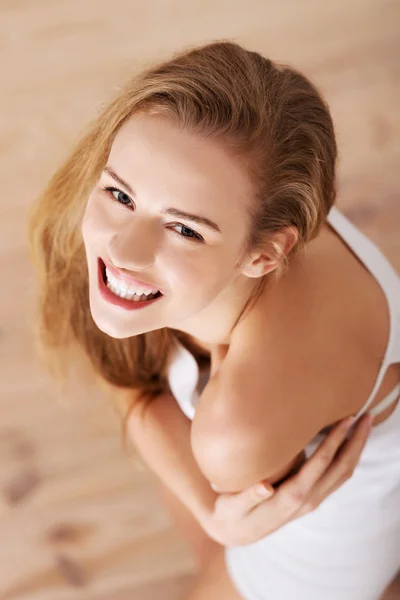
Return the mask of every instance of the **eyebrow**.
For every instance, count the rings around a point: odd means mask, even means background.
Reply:
[[[206,217],[201,216],[181,210],[176,208],[163,206],[160,212],[163,214],[166,214],[186,219],[200,225],[202,225],[210,229],[219,233],[222,233],[220,227],[214,222]],[[129,192],[133,197],[137,197],[135,193],[128,183],[118,176],[115,172],[109,165],[104,168],[104,172],[106,173]]]

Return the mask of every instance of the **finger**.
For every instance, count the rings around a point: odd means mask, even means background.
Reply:
[[[266,522],[270,523],[270,532],[274,531],[295,518],[315,510],[323,500],[346,480],[348,469],[342,464],[351,458],[356,465],[369,434],[368,415],[362,418],[354,429],[352,436],[344,443],[344,439],[352,424],[346,426],[342,420],[329,434],[297,474],[291,477],[277,488],[274,495],[267,504],[261,504],[252,511],[248,518],[249,526],[262,527],[264,531]],[[323,454],[323,458],[317,457],[317,453]]]
[[[333,428],[312,455],[295,475],[287,480],[280,486],[279,491],[293,495],[297,489],[297,496],[301,494],[305,497],[309,495],[314,486],[328,469],[345,438],[352,424],[351,419],[346,419]]]
[[[311,494],[306,503],[306,510],[311,511],[346,482],[353,474],[369,436],[372,426],[372,417],[365,415],[359,422],[355,428],[353,433],[343,444],[331,465],[314,487]]]
[[[348,431],[352,424],[352,420],[346,419],[333,428],[327,437],[320,445],[314,453],[298,471],[278,486],[275,492],[275,495],[268,504],[268,509],[270,513],[274,512],[275,518],[282,521],[282,523],[292,519],[298,514],[309,497],[316,483],[327,469],[333,460]],[[253,518],[259,518],[259,515],[262,511],[262,507],[252,509],[256,513]],[[258,503],[253,506],[257,507]]]
[[[263,532],[263,536],[268,535],[286,524],[293,519],[299,509],[303,504],[303,497],[296,489],[292,489],[292,493],[286,494],[281,493],[282,484],[275,492],[271,498],[266,502],[260,502],[252,508],[246,516],[246,527],[249,531],[253,531],[255,536],[259,532]],[[258,540],[260,536],[253,538]]]
[[[309,496],[314,486],[329,467],[345,438],[350,428],[354,424],[354,419],[350,418],[340,422],[328,435],[313,454],[301,468],[297,473],[282,483],[277,489],[275,499],[279,506],[282,517],[288,518],[295,513],[300,510],[306,500]],[[244,514],[258,506],[265,498],[258,496],[258,485],[243,492],[230,500],[231,506],[235,506],[240,514]],[[270,484],[267,484],[271,490],[274,490]]]
[[[227,514],[240,517],[247,514],[255,507],[274,495],[275,491],[271,484],[265,482],[261,482],[238,493],[232,494],[222,494],[217,501],[220,507]]]
[[[282,518],[288,518],[301,508],[313,487],[332,461],[352,424],[348,418],[333,429],[312,456],[298,472],[280,485],[276,492],[268,482],[261,482],[270,493],[269,498],[275,493],[277,505],[276,509],[280,512]],[[225,514],[241,516],[247,514],[269,497],[260,493],[260,483],[236,494],[224,494],[219,497],[218,503]]]

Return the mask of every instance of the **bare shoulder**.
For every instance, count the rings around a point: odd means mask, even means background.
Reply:
[[[257,304],[235,331],[224,366],[224,394],[228,407],[241,423],[259,424],[272,423],[275,430],[309,439],[322,428],[360,409],[371,393],[386,346],[389,333],[389,318],[386,300],[377,282],[339,238],[327,228],[321,236],[312,242],[283,280],[263,295]]]
[[[389,332],[389,318],[386,298],[375,279],[341,241],[328,231],[310,245],[304,256],[294,263],[285,278],[264,294],[235,330],[228,351],[216,376],[211,378],[202,395],[192,427],[192,448],[203,473],[222,490],[241,490],[262,479],[273,481],[282,476],[316,434],[324,428],[361,409],[372,391],[387,344]],[[378,393],[383,398],[397,382],[395,373],[388,373]]]

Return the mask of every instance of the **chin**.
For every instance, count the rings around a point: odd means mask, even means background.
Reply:
[[[104,333],[108,336],[115,339],[124,339],[133,336],[126,333],[126,329],[125,331],[119,327],[115,327],[112,323],[106,323],[102,320],[96,319],[92,313],[92,317],[98,329]]]
[[[92,318],[98,329],[108,336],[115,339],[125,339],[137,336],[159,328],[160,327],[156,327],[143,329],[138,326],[134,331],[128,327],[124,324],[116,321],[117,320],[104,318],[104,315],[96,315],[96,311],[91,309],[91,314]]]
[[[126,333],[126,326],[125,328],[120,324],[116,323],[115,319],[109,319],[105,318],[104,314],[100,314],[96,311],[96,307],[90,300],[90,304],[89,302],[91,316],[94,322],[98,329],[108,336],[117,339],[123,339],[131,336]]]

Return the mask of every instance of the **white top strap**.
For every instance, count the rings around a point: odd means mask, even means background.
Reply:
[[[400,361],[400,278],[388,260],[378,247],[365,235],[359,230],[334,206],[330,210],[327,221],[338,233],[343,240],[379,283],[387,301],[390,322],[388,343],[374,387],[366,403],[355,417],[357,418],[367,411],[374,399],[389,366]]]
[[[388,342],[375,385],[367,401],[356,416],[357,419],[366,411],[372,403],[389,366],[400,361],[400,278],[388,260],[376,245],[347,219],[336,207],[332,207],[327,220],[333,228],[379,283],[386,298],[389,312],[390,325]],[[176,340],[178,356],[172,362],[170,376],[171,374],[172,391],[180,403],[184,412],[189,418],[193,418],[200,391],[204,385],[205,381],[199,381],[199,370],[196,361],[193,356],[184,346]],[[396,386],[385,400],[371,411],[375,414],[383,410],[393,402],[400,391],[400,386]],[[197,388],[198,381],[201,385]]]
[[[379,414],[388,408],[400,395],[400,382],[388,395],[388,396],[372,409],[369,412],[375,416]],[[363,408],[363,414],[365,411]]]

